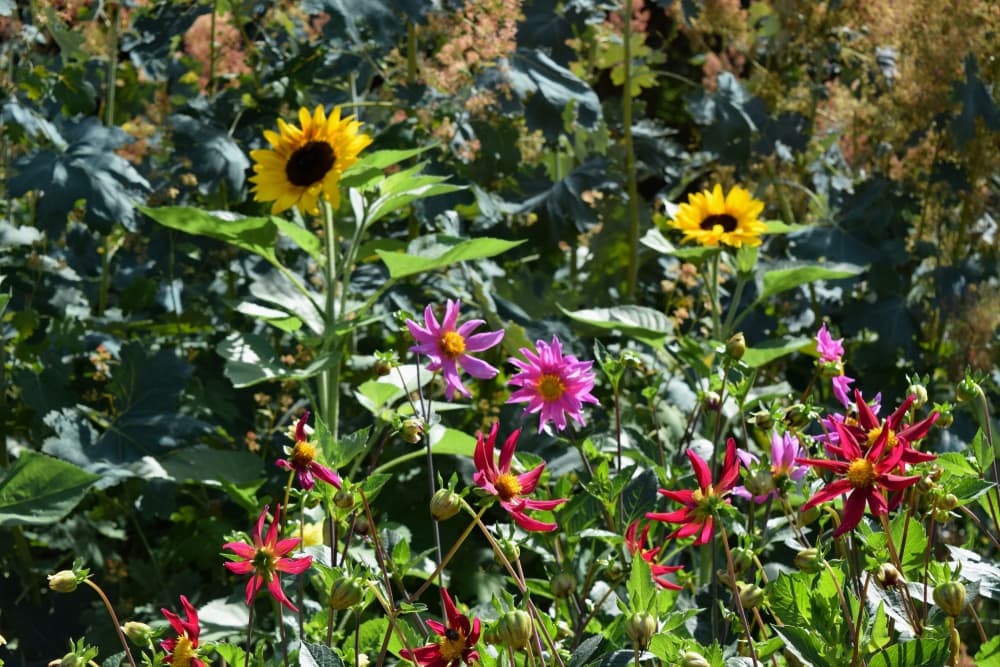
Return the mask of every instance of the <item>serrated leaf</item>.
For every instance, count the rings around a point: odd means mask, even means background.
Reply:
[[[977,475],[957,478],[949,481],[946,486],[949,491],[956,496],[962,505],[966,504],[978,498],[995,486],[995,483],[984,480]]]
[[[216,449],[205,446],[183,448],[170,454],[160,462],[170,477],[178,481],[215,482],[227,482],[240,487],[265,478],[262,459],[248,452]]]
[[[0,526],[5,528],[20,525],[41,525],[53,523],[63,518],[79,503],[99,477],[61,460],[25,449],[0,481]]]
[[[1000,667],[1000,634],[998,634],[980,647],[975,656],[975,664],[979,667]]]
[[[912,667],[945,665],[948,660],[949,651],[948,642],[943,639],[921,638],[911,640],[892,645],[874,656],[869,661],[869,667]]]
[[[773,627],[774,632],[785,641],[787,649],[806,667],[836,667],[827,660],[824,654],[822,641],[818,633],[791,625],[778,626]]]
[[[757,301],[762,301],[771,296],[792,289],[801,285],[821,280],[832,280],[853,277],[864,271],[864,267],[843,263],[822,266],[811,264],[786,268],[773,269],[765,273],[763,277],[763,287]]]
[[[376,253],[381,258],[388,268],[391,278],[396,279],[418,274],[423,272],[446,268],[459,262],[496,256],[522,244],[525,241],[508,241],[486,237],[464,240],[447,237],[439,237],[438,241],[450,247],[440,254],[430,257],[388,252],[376,249]]]

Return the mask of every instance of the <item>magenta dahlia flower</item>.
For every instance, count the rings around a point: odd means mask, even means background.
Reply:
[[[820,360],[824,362],[840,362],[844,353],[843,342],[843,338],[834,340],[828,331],[824,322],[816,334],[817,350],[821,355]]]
[[[316,461],[317,449],[316,445],[309,440],[306,424],[310,413],[306,411],[296,424],[294,431],[295,444],[291,449],[286,448],[287,459],[276,459],[276,465],[285,469],[295,471],[300,485],[307,492],[315,487],[315,477],[340,490],[342,484],[338,475],[332,470]]]
[[[165,608],[161,609],[177,636],[160,641],[160,646],[166,653],[162,662],[178,667],[206,667],[206,663],[198,655],[200,626],[197,612],[185,596],[181,594],[180,601],[185,611],[186,619],[182,618],[177,614]]]
[[[458,365],[474,378],[489,379],[497,375],[498,369],[470,354],[486,350],[498,344],[505,334],[502,330],[469,335],[485,322],[479,319],[471,320],[457,327],[457,323],[461,302],[447,299],[444,319],[440,324],[435,316],[431,304],[424,309],[424,327],[412,320],[406,320],[407,327],[418,344],[410,348],[411,352],[427,355],[430,359],[428,370],[435,372],[440,370],[446,383],[445,394],[447,400],[452,400],[456,390],[467,398],[472,393],[463,385],[458,369]]]
[[[536,353],[524,347],[519,350],[528,361],[512,358],[509,362],[520,370],[509,382],[520,388],[513,392],[507,403],[528,402],[525,413],[540,413],[539,432],[543,430],[545,423],[551,421],[559,431],[567,427],[566,414],[582,426],[585,422],[582,413],[583,403],[600,404],[591,393],[595,380],[595,374],[591,369],[593,361],[580,362],[574,355],[563,355],[559,338],[553,335],[552,344],[547,344],[541,340],[536,341]]]
[[[481,658],[475,647],[481,634],[481,624],[479,618],[473,618],[470,623],[469,617],[459,613],[447,590],[442,589],[442,597],[446,614],[447,625],[438,621],[428,620],[424,623],[438,636],[427,645],[414,649],[400,649],[400,657],[422,667],[448,667],[462,663],[467,665],[478,662]]]

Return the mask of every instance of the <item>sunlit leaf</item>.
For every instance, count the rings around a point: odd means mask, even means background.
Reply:
[[[61,519],[76,506],[99,477],[62,460],[28,450],[24,450],[13,465],[6,470],[0,482],[0,527],[49,524]]]
[[[417,256],[408,254],[387,252],[382,250],[375,251],[386,265],[392,278],[401,278],[425,272],[449,267],[459,262],[496,256],[520,245],[524,241],[509,241],[486,237],[464,240],[440,236],[436,239],[448,249],[434,256]]]

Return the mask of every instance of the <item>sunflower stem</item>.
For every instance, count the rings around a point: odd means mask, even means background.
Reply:
[[[339,340],[334,337],[336,317],[336,295],[338,282],[337,269],[337,253],[336,232],[334,222],[334,212],[331,204],[322,198],[320,202],[323,214],[325,244],[326,276],[327,287],[324,317],[326,344],[327,349],[339,347]],[[320,382],[324,413],[323,417],[334,441],[338,441],[340,360],[339,351],[331,366],[323,371]]]
[[[721,341],[720,303],[719,296],[719,268],[721,252],[715,252],[710,265],[710,271],[709,292],[711,301],[712,317],[712,328],[713,340]]]

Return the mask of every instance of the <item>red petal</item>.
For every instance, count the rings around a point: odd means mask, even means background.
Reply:
[[[658,492],[668,498],[686,505],[691,505],[695,504],[692,490],[684,490],[674,491],[663,489],[659,489]]]
[[[863,517],[865,504],[868,494],[865,490],[859,489],[858,488],[845,499],[844,505],[843,516],[841,524],[834,532],[834,537],[837,537],[855,528]]]
[[[819,504],[830,500],[849,491],[854,488],[850,481],[845,479],[839,479],[829,484],[824,488],[819,491],[801,507],[801,511],[807,510]]]
[[[863,398],[860,390],[855,390],[855,398],[858,411],[858,421],[860,425],[865,431],[869,431],[879,426],[879,421],[877,417]]]
[[[305,556],[297,559],[285,558],[279,558],[274,565],[276,570],[292,574],[300,574],[308,570],[312,562],[312,556]]]
[[[280,577],[275,574],[268,583],[268,589],[272,596],[280,603],[292,611],[297,612],[298,610],[285,595],[281,587]]]
[[[699,457],[692,449],[688,449],[686,453],[690,461],[700,488],[703,490],[710,486],[712,482],[710,472],[707,465],[704,460]]]
[[[521,430],[519,429],[513,432],[505,441],[500,454],[498,464],[498,469],[501,473],[509,471],[511,462]]]

